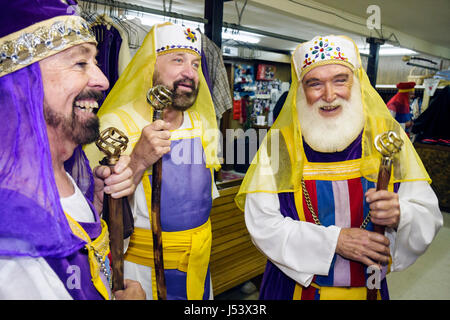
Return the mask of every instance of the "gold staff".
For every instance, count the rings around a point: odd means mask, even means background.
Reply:
[[[374,142],[375,147],[382,156],[378,174],[377,185],[376,190],[387,190],[391,175],[393,160],[395,154],[399,152],[403,144],[403,140],[393,131],[389,131],[379,135],[375,137]],[[367,294],[367,300],[377,300],[377,289],[368,289]],[[384,235],[385,230],[384,226],[374,224],[374,232]]]

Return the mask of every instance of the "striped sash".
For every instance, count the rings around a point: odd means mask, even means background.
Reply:
[[[374,183],[367,181],[365,178],[359,177],[346,180],[327,181],[319,180],[306,180],[305,184],[311,199],[312,206],[323,226],[335,225],[344,228],[359,228],[369,212],[369,206],[365,200],[364,193],[370,188],[376,187]],[[345,259],[335,253],[328,276],[316,276],[315,282],[322,286],[343,286],[360,287],[365,286],[366,280],[366,269],[363,264]],[[312,216],[307,207],[304,200],[303,207],[306,221],[314,223]],[[366,229],[373,230],[373,224],[369,222]]]

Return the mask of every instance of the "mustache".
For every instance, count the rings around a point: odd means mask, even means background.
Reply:
[[[90,99],[94,99],[95,101],[99,101],[104,98],[104,95],[102,91],[93,90],[89,90],[89,91],[82,92],[75,97],[74,102],[79,100]]]
[[[316,108],[329,107],[331,107],[343,106],[349,103],[344,99],[340,98],[336,98],[334,101],[329,103],[322,100],[320,100],[316,102],[309,106]]]
[[[185,86],[187,86],[194,90],[196,89],[195,83],[194,80],[187,78],[182,79],[178,80],[173,83],[173,91],[177,91],[176,90],[181,84]]]

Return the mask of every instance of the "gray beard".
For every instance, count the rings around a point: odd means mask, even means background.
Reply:
[[[319,101],[310,106],[307,102],[302,85],[300,83],[297,93],[297,110],[302,134],[305,141],[313,150],[320,152],[330,153],[342,151],[350,145],[358,136],[364,128],[364,117],[359,80],[354,76],[354,80],[351,91],[351,95],[349,100],[337,99],[332,103],[327,104],[322,101]],[[343,108],[341,114],[332,118],[328,118],[322,117],[319,113],[319,106],[324,104],[331,105],[335,103],[340,104]]]

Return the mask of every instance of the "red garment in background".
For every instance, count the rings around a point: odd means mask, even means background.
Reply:
[[[241,100],[233,100],[233,119],[236,120],[240,120],[241,118],[242,109],[242,105]]]

